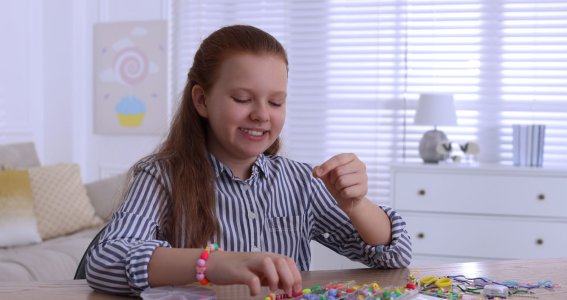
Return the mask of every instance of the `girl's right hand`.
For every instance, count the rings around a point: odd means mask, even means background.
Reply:
[[[281,288],[286,294],[290,295],[294,292],[298,292],[302,290],[301,275],[294,261],[289,257],[273,253],[265,252],[215,252],[210,255],[207,261],[206,277],[212,283],[220,285],[237,284],[243,284],[248,285],[251,297],[259,294],[262,286],[267,286],[273,291]]]

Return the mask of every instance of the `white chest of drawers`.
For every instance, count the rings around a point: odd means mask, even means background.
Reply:
[[[392,206],[403,216],[407,223],[407,228],[412,238],[414,253],[414,265],[422,265],[431,263],[476,261],[500,259],[567,257],[567,170],[543,168],[526,168],[492,165],[482,165],[476,166],[456,165],[393,164],[391,168],[392,172]]]

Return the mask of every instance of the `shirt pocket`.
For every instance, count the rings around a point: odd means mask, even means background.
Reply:
[[[267,224],[267,228],[268,232],[273,233],[299,232],[300,233],[302,216],[287,216],[283,217],[277,217],[269,218]]]

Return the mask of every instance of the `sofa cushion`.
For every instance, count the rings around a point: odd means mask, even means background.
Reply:
[[[3,145],[0,145],[0,168],[25,168],[39,166],[40,164],[35,148],[34,144],[31,142],[25,142],[23,143],[19,143]]]
[[[0,172],[0,247],[8,247],[40,242],[41,238],[38,231],[34,209],[33,199],[28,172],[27,170],[6,170]]]
[[[87,195],[86,190],[81,180],[79,166],[76,164],[58,164],[56,165],[30,168],[29,171],[34,200],[34,204],[38,227],[41,236],[44,240],[67,234],[86,228],[102,224],[102,220],[95,215],[95,211]]]
[[[96,227],[82,230],[73,234],[52,239],[44,242],[23,247],[19,247],[0,249],[0,281],[60,280],[72,280],[79,262],[92,239],[103,226]]]

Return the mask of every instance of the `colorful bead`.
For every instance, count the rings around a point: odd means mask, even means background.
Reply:
[[[298,292],[292,292],[292,297],[299,297],[303,295],[304,294],[300,291]]]
[[[216,251],[222,251],[222,250],[216,243],[208,246],[204,249],[204,250],[200,255],[198,260],[197,260],[195,268],[196,272],[195,278],[202,284],[200,285],[207,285],[209,282],[206,278],[205,274],[206,270],[206,261],[208,260],[209,256],[210,253]]]
[[[206,262],[204,259],[200,258],[199,260],[198,258],[197,265],[197,266],[202,267],[204,267]]]
[[[453,299],[484,300],[487,298],[481,297],[474,297],[468,294],[473,293],[477,294],[478,287],[484,286],[488,283],[501,284],[484,278],[469,279],[461,275],[457,276],[449,276],[437,278],[432,276],[425,278],[430,283],[421,290],[417,285],[417,280],[408,281],[404,287],[382,289],[376,282],[362,285],[357,285],[355,281],[341,282],[333,282],[326,285],[322,288],[317,286],[304,290],[305,294],[300,294],[293,298],[304,300],[337,300],[341,299],[358,300],[387,300],[408,299],[419,293],[444,299]],[[549,281],[542,281],[535,284],[518,284],[518,292],[523,293],[531,293],[529,289],[542,288],[550,288],[559,286]],[[473,286],[457,291],[454,289],[457,282],[459,284]],[[276,300],[292,298],[292,296],[281,294],[276,296]],[[446,284],[450,282],[450,285],[442,288],[437,286]],[[500,299],[505,300],[507,297],[497,297],[492,300]]]
[[[337,289],[332,289],[330,290],[329,291],[329,295],[334,297],[337,296],[338,292]]]

